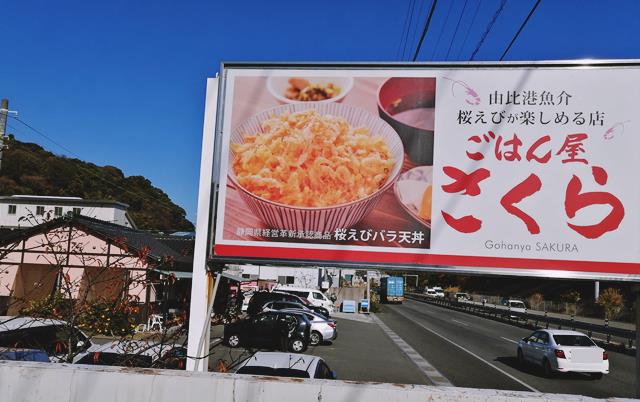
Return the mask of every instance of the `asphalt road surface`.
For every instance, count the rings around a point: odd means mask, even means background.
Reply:
[[[375,322],[364,322],[337,318],[338,337],[335,341],[309,347],[305,354],[320,356],[325,360],[331,369],[337,372],[338,379],[342,380],[363,381],[432,385],[433,384],[382,330]],[[214,340],[215,344],[212,350],[209,360],[209,370],[219,372],[221,361],[224,365],[224,369],[230,372],[234,372],[242,361],[251,356],[257,350],[253,349],[238,348],[232,349]],[[221,327],[217,333],[222,334]]]
[[[406,299],[402,305],[383,305],[383,311],[376,316],[381,320],[455,386],[465,387],[577,394],[594,397],[634,397],[635,359],[631,356],[609,351],[610,373],[600,380],[595,380],[586,375],[574,373],[560,374],[550,378],[544,377],[539,369],[533,366],[520,366],[516,359],[517,341],[532,331],[433,305]],[[372,366],[371,370],[391,370],[391,366],[383,367]]]

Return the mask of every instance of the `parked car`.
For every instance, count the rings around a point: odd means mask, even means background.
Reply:
[[[335,320],[328,319],[317,313],[309,311],[294,309],[282,309],[283,312],[295,312],[305,314],[311,323],[310,344],[314,346],[324,342],[332,341],[336,339],[338,334],[337,331],[337,324]]]
[[[329,316],[322,312],[321,308],[314,306],[304,305],[296,302],[282,301],[271,301],[273,302],[268,302],[263,306],[262,311],[276,310],[291,309],[296,309],[315,313],[321,315],[325,319],[329,319]]]
[[[305,352],[310,341],[311,323],[307,317],[301,313],[274,311],[268,311],[224,326],[224,343],[233,348],[242,346],[277,349],[285,349],[295,353]]]
[[[116,342],[108,342],[101,345],[92,343],[83,331],[61,320],[23,317],[0,316],[0,347],[37,349],[44,350],[52,362],[64,362],[69,354],[69,344],[72,349],[73,363],[90,364],[119,365],[141,367],[150,367],[158,360],[164,357],[169,351],[182,346],[173,344],[159,344],[147,341],[131,340]]]
[[[0,316],[0,347],[36,349],[45,351],[52,362],[61,362],[69,354],[69,344],[71,344],[71,353],[78,357],[95,349],[100,345],[93,345],[85,334],[77,328],[69,326],[66,322],[59,320],[25,317]]]
[[[312,305],[305,299],[289,293],[277,291],[268,292],[264,291],[259,292],[255,292],[251,298],[246,312],[250,315],[254,315],[262,311],[265,304],[269,302],[277,301],[297,303],[321,314],[329,318],[329,312],[326,308]]]
[[[550,376],[555,372],[576,372],[589,373],[594,379],[600,379],[605,374],[609,374],[609,367],[608,354],[604,349],[599,347],[586,335],[577,331],[561,330],[538,330],[519,341],[517,349],[517,358],[520,363],[527,361],[541,366],[546,376]]]
[[[262,375],[286,377],[328,379],[337,379],[336,371],[332,371],[323,359],[319,357],[310,355],[276,352],[258,352],[240,364],[236,374]]]
[[[19,361],[26,361],[47,362],[51,362],[46,351],[39,349],[32,349],[14,348],[0,347],[0,360]]]
[[[292,294],[307,300],[312,305],[325,308],[330,313],[334,312],[335,309],[334,304],[326,295],[317,289],[296,287],[284,286],[278,286],[273,290],[275,290]]]

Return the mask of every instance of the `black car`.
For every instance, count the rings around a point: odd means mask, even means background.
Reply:
[[[286,350],[296,353],[301,353],[306,350],[310,340],[311,323],[304,314],[288,312],[270,311],[261,313],[247,319],[238,321],[234,323],[225,325],[224,332],[224,342],[231,347],[245,346],[262,348]]]
[[[255,292],[251,298],[247,310],[247,314],[254,315],[262,311],[265,304],[269,302],[276,301],[297,303],[322,315],[328,318],[329,316],[329,312],[326,308],[312,305],[307,301],[297,296],[284,292],[274,291],[272,292],[263,291],[259,292]]]
[[[321,309],[327,311],[324,308],[316,306],[308,305],[304,305],[297,302],[281,301],[272,301],[264,304],[263,309],[279,310],[290,309],[294,309],[307,311],[314,312],[320,315],[326,319],[329,319],[329,315],[317,310]]]

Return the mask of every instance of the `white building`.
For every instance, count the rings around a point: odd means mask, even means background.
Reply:
[[[228,265],[226,271],[236,276],[252,281],[258,281],[271,282],[272,284],[289,285],[299,287],[312,288],[326,290],[331,286],[337,286],[337,283],[334,285],[331,279],[324,275],[328,273],[325,268],[319,267],[294,267],[254,265]]]
[[[288,285],[297,287],[312,288],[320,289],[324,291],[330,288],[339,288],[342,277],[342,283],[351,286],[360,286],[367,283],[364,279],[355,275],[358,270],[362,275],[366,271],[353,269],[322,267],[296,267],[276,266],[254,265],[227,265],[226,272],[238,277],[253,281],[271,282],[273,284]],[[370,270],[370,276],[379,284],[380,272],[375,270]]]
[[[18,195],[11,196],[0,196],[0,228],[22,228],[34,226],[46,220],[60,217],[70,214],[81,215],[120,225],[131,228],[136,228],[135,224],[127,212],[128,205],[120,202],[108,200],[87,200],[77,197],[65,197]]]

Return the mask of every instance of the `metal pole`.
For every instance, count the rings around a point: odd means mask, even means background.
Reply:
[[[599,297],[599,289],[600,285],[599,281],[595,281],[594,294],[595,301],[597,301]]]
[[[366,272],[367,283],[367,287],[366,288],[368,304],[367,313],[369,313],[371,308],[370,286],[370,272],[368,269]]]
[[[198,353],[196,357],[197,358],[195,362],[194,371],[208,371],[208,365],[209,357],[204,358],[209,352],[211,316],[219,283],[220,283],[222,275],[221,274],[215,274],[215,283],[209,301],[205,320],[198,346]],[[203,360],[204,366],[200,370],[200,361]]]
[[[0,168],[1,170],[2,156],[2,152],[4,148],[4,144],[6,132],[7,116],[9,109],[9,103],[8,99],[2,99],[0,105]]]

